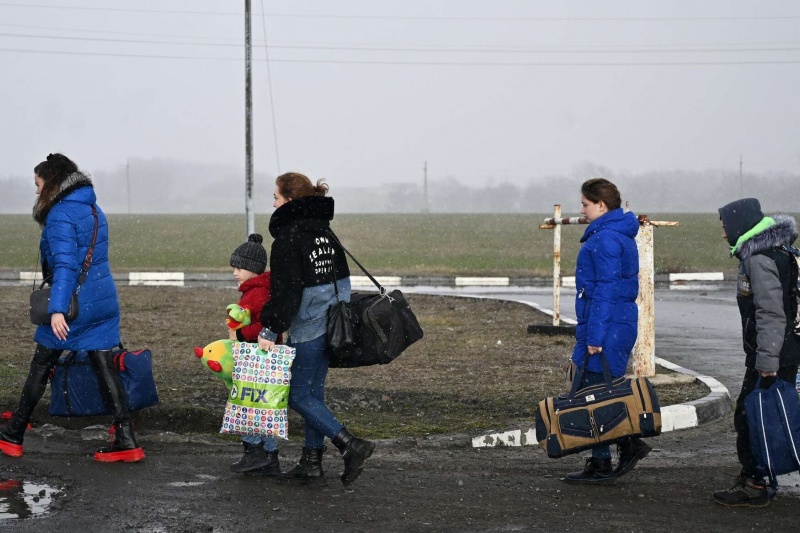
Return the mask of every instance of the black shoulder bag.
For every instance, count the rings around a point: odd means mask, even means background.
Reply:
[[[333,283],[337,302],[328,308],[327,315],[327,343],[330,349],[336,351],[351,347],[356,344],[354,323],[354,319],[349,306],[349,302],[342,301],[339,296],[335,260],[332,261],[333,269]]]
[[[31,322],[35,325],[45,325],[50,323],[51,319],[49,311],[49,306],[51,287],[44,288],[45,284],[50,284],[51,276],[47,276],[42,282],[38,289],[34,288],[31,293],[29,305],[29,314]],[[91,244],[87,252],[78,280],[78,285],[71,298],[69,308],[65,315],[66,322],[72,322],[78,317],[79,309],[78,294],[80,293],[81,285],[86,279],[92,260],[95,245],[97,237],[99,224],[97,211],[94,205],[91,205],[94,221],[94,230]]]
[[[328,340],[330,355],[330,367],[356,367],[390,363],[409,346],[423,337],[423,331],[401,291],[397,290],[389,292],[375,279],[341,243],[330,228],[327,232],[378,288],[378,294],[352,292],[350,302],[338,302],[329,308],[328,321]],[[334,286],[338,298],[335,269],[334,270]]]

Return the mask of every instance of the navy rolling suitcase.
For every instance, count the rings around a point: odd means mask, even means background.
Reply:
[[[786,382],[779,378],[767,389],[759,388],[760,377],[755,389],[745,398],[745,408],[752,451],[762,475],[768,476],[774,483],[776,476],[800,470],[800,402],[795,385]]]

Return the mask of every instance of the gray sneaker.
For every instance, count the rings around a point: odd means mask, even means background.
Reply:
[[[727,507],[766,507],[769,503],[770,499],[767,487],[763,480],[750,477],[742,473],[737,478],[733,487],[729,489],[716,491],[713,494],[713,499],[718,503]]]

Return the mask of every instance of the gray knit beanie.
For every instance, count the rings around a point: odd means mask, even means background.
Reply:
[[[263,273],[266,269],[267,263],[267,253],[262,243],[264,238],[259,234],[250,234],[247,242],[239,246],[232,254],[230,260],[230,266],[236,268],[250,271],[259,274]]]

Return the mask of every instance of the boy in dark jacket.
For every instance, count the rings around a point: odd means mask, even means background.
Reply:
[[[731,256],[739,259],[737,298],[742,322],[746,369],[734,416],[734,424],[737,434],[737,454],[743,468],[732,489],[715,491],[713,497],[716,502],[729,507],[761,507],[769,505],[769,495],[763,475],[758,470],[750,445],[749,430],[744,403],[748,394],[753,391],[760,376],[760,388],[768,388],[777,377],[795,384],[800,358],[800,343],[793,333],[796,305],[793,289],[797,282],[797,266],[794,256],[779,248],[792,244],[798,236],[796,221],[790,216],[764,217],[758,200],[753,197],[732,202],[719,209],[723,230],[723,236],[731,246]]]
[[[263,307],[270,298],[270,272],[265,272],[267,264],[267,253],[262,243],[264,238],[259,234],[251,234],[247,242],[235,249],[230,258],[230,264],[242,295],[238,303],[239,307],[249,311],[250,323],[235,329],[229,329],[229,337],[235,341],[253,343],[258,343],[258,335],[262,328],[260,317]],[[240,460],[230,466],[231,472],[270,476],[276,476],[280,474],[277,443],[274,437],[242,436],[244,453]]]

